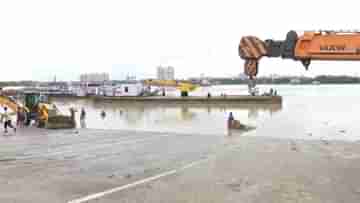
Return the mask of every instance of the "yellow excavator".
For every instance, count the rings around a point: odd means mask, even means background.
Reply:
[[[9,97],[4,95],[0,95],[0,103],[1,107],[6,107],[8,108],[13,112],[9,115],[15,115],[18,110],[21,109],[22,109],[27,113],[29,112],[28,108],[20,104],[13,99]],[[1,114],[0,116],[0,120],[2,123],[3,119],[3,117]]]
[[[50,103],[47,98],[42,98],[40,92],[27,92],[25,95],[25,106],[30,110],[27,117],[28,119],[27,123],[30,124],[31,120],[35,120],[37,119],[39,127],[43,127],[49,129],[57,129],[76,128],[75,115],[76,109],[70,109],[70,116],[62,115],[56,107],[56,106]]]
[[[194,91],[200,86],[187,81],[169,80],[157,80],[149,79],[143,81],[144,84],[150,86],[169,87],[174,87],[181,91],[181,96],[184,96],[182,97],[188,96],[188,93],[192,91]]]
[[[24,95],[24,105],[9,97],[5,95],[0,95],[0,105],[5,107],[5,106],[9,108],[12,112],[12,114],[16,114],[19,108],[24,109],[26,114],[26,118],[25,125],[30,125],[31,121],[35,120],[38,124],[38,127],[42,127],[50,129],[55,129],[74,128],[76,127],[75,116],[75,109],[70,109],[71,116],[60,115],[58,109],[53,105],[41,98],[41,94],[37,92],[25,92]]]
[[[5,106],[12,110],[13,112],[17,112],[19,108],[23,108],[26,112],[29,112],[29,109],[26,107],[20,104],[11,98],[7,96],[3,95],[0,95],[0,104],[1,106]]]

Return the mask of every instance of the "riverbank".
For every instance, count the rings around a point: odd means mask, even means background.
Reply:
[[[65,130],[55,131],[32,128],[27,130],[21,129],[16,135],[0,136],[0,202],[68,202],[72,200],[78,203],[88,198],[89,202],[221,202],[350,202],[360,202],[360,180],[357,175],[360,168],[360,142],[347,142],[343,141],[286,139],[246,136],[249,134],[233,133],[231,137],[213,134],[189,134],[110,130]]]

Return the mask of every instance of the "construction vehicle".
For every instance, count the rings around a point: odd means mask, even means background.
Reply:
[[[0,95],[0,104],[1,106],[5,106],[12,110],[14,112],[15,112],[20,108],[24,108],[27,112],[29,111],[28,108],[25,107],[21,104],[17,102],[13,99],[10,97],[4,95]]]
[[[25,93],[22,95],[24,98],[24,106],[23,104],[8,96],[4,95],[0,95],[0,104],[9,108],[14,113],[15,113],[20,109],[24,109],[26,114],[26,118],[25,125],[29,125],[30,124],[32,120],[36,120],[38,116],[38,105],[44,104],[42,105],[46,106],[40,98],[40,94],[32,93]]]
[[[54,116],[58,114],[57,110],[55,106],[50,104],[48,98],[44,95],[37,91],[25,91],[21,96],[23,97],[24,105],[28,110],[27,113],[25,125],[30,125],[31,121],[33,121],[42,122],[44,118],[44,114],[48,115],[45,117]]]
[[[37,120],[38,115],[39,107],[40,104],[45,103],[44,98],[41,98],[41,97],[40,93],[32,92],[27,92],[23,94],[24,98],[24,102],[27,109],[29,109],[29,110],[26,117],[27,119],[25,123],[26,125],[30,125],[31,121],[33,120]]]
[[[51,104],[48,98],[40,93],[35,91],[36,92],[25,92],[25,105],[29,110],[26,124],[29,125],[33,119],[38,122],[38,127],[41,127],[49,129],[55,129],[76,128],[75,115],[76,109],[70,109],[70,116],[62,115],[55,105]]]
[[[30,125],[32,121],[37,122],[39,127],[45,127],[43,128],[53,129],[74,128],[76,127],[75,116],[75,110],[70,108],[70,116],[61,115],[59,111],[55,105],[51,104],[46,97],[38,92],[34,91],[29,91],[24,93],[20,96],[23,97],[24,105],[17,101],[9,97],[4,95],[0,95],[0,104],[7,107],[13,111],[14,115],[20,108],[24,108],[26,114],[26,118],[25,125]]]
[[[256,84],[255,79],[258,72],[259,61],[263,57],[280,57],[283,59],[290,59],[301,62],[307,71],[312,60],[360,60],[360,31],[332,31],[327,30],[323,31],[306,31],[300,34],[295,31],[289,31],[286,36],[285,40],[274,40],[270,39],[263,41],[257,37],[253,36],[243,36],[239,45],[239,54],[241,58],[245,60],[244,70],[245,74],[249,76],[249,87],[253,88]]]
[[[142,82],[146,85],[150,86],[169,87],[174,87],[181,91],[181,96],[188,96],[188,93],[195,90],[200,86],[198,85],[193,84],[190,82],[186,81],[168,80],[156,80],[148,79],[150,80],[145,80]]]

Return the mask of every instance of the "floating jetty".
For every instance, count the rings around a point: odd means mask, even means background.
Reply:
[[[117,97],[97,96],[91,97],[95,100],[110,101],[138,102],[152,102],[157,103],[155,102],[164,103],[231,103],[254,104],[277,104],[282,103],[282,96],[249,96],[245,95],[243,96],[222,96],[202,97],[198,96],[180,97],[169,97],[165,96],[165,97],[161,96],[151,97]]]

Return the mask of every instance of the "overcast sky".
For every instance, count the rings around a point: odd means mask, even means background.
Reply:
[[[192,76],[199,76],[202,72],[209,76],[232,76],[243,72],[243,61],[239,58],[237,48],[242,35],[256,35],[263,39],[271,38],[283,39],[289,30],[340,29],[360,29],[359,8],[355,1],[336,1],[314,0],[290,1],[267,1],[253,0],[249,1],[203,0],[137,0],[119,1],[63,0],[59,1],[43,0],[0,0],[0,80],[52,80],[55,74],[59,80],[77,80],[80,73],[91,72],[112,72],[112,79],[119,79],[128,74],[136,74],[140,77],[154,77],[157,65],[171,65],[175,67],[176,76],[180,78]],[[310,71],[306,72],[300,63],[289,60],[273,59],[262,59],[260,66],[260,75],[278,74],[295,75],[340,74],[360,74],[360,62],[317,62],[312,64]]]

